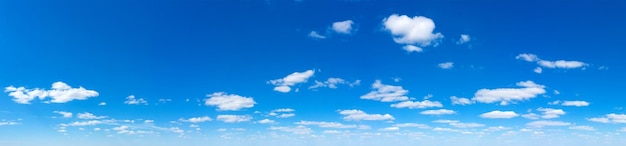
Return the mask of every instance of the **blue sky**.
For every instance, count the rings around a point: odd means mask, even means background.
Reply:
[[[4,90],[0,97],[0,145],[175,145],[390,145],[546,145],[619,145],[626,142],[626,100],[621,93],[624,81],[623,36],[626,30],[626,3],[619,1],[511,1],[503,2],[481,1],[398,1],[352,0],[320,1],[305,0],[173,1],[9,1],[0,1],[0,85]]]

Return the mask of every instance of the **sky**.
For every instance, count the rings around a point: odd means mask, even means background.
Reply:
[[[214,0],[141,1],[128,0],[82,1],[0,0],[0,85],[3,89],[0,95],[0,146],[83,146],[190,145],[239,146],[260,145],[293,146],[395,145],[402,146],[474,145],[545,146],[561,145],[576,146],[597,145],[616,146],[626,144],[626,98],[622,94],[626,75],[623,36],[626,32],[626,2],[614,0],[586,1],[484,1],[424,0],[420,1],[334,0]]]

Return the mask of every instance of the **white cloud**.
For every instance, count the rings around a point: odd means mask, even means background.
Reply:
[[[465,34],[461,34],[459,40],[458,39],[457,44],[463,44],[468,42],[472,39],[471,38],[469,35]]]
[[[187,119],[181,119],[178,121],[186,122],[195,123],[199,123],[211,121],[213,120],[209,117],[207,116],[203,116],[201,117],[194,117]]]
[[[99,119],[108,118],[105,116],[96,116],[90,113],[86,112],[82,113],[78,113],[77,116],[80,119]]]
[[[63,124],[61,125],[74,126],[89,126],[101,124],[111,124],[115,122],[114,120],[89,120],[91,121],[86,121],[74,122],[67,124]]]
[[[85,100],[89,98],[99,96],[98,92],[91,90],[86,89],[82,87],[74,88],[70,86],[63,82],[54,82],[50,90],[41,89],[37,88],[33,89],[27,89],[24,87],[18,87],[10,86],[6,87],[4,92],[8,92],[8,95],[13,97],[15,102],[21,104],[30,104],[30,102],[36,98],[42,100],[48,97],[53,98],[48,102],[55,103],[65,103],[74,100]]]
[[[411,109],[418,108],[426,108],[439,107],[443,107],[443,106],[440,102],[436,101],[433,101],[426,100],[422,101],[406,101],[395,104],[391,104],[391,107],[400,108],[407,108]]]
[[[257,121],[257,123],[262,124],[272,124],[276,122],[273,120],[268,119],[265,119]]]
[[[423,48],[413,45],[406,45],[402,47],[404,50],[410,53],[411,52],[423,52]]]
[[[539,60],[539,58],[534,54],[518,54],[520,55],[516,56],[516,60],[517,59],[523,60],[529,62],[534,62]]]
[[[512,128],[502,127],[504,126],[499,126],[497,127],[489,127],[485,129],[484,129],[481,131],[493,132],[497,131],[508,130]]]
[[[429,18],[421,16],[410,17],[405,15],[401,15],[393,14],[383,20],[383,24],[386,30],[390,31],[393,36],[396,43],[405,44],[418,44],[423,47],[428,46],[435,44],[437,40],[445,37],[440,33],[432,33],[435,28],[435,23]]]
[[[217,120],[222,121],[226,123],[237,123],[250,121],[252,118],[251,116],[243,115],[218,115],[217,118]]]
[[[286,93],[291,91],[291,86],[293,86],[297,84],[306,82],[309,78],[313,76],[315,72],[314,70],[308,70],[304,72],[295,72],[286,76],[286,77],[279,79],[271,80],[267,83],[277,86],[273,89],[276,91]]]
[[[392,115],[388,114],[368,114],[360,110],[352,109],[354,110],[343,110],[339,112],[340,114],[344,116],[343,119],[349,121],[371,120],[393,120],[395,119]]]
[[[144,123],[154,123],[154,120],[144,120]]]
[[[268,129],[272,130],[276,130],[278,131],[289,132],[295,134],[304,135],[311,134],[313,131],[309,128],[299,125],[301,126],[293,127],[278,127],[272,126]]]
[[[372,85],[372,89],[374,89],[374,91],[372,91],[360,97],[361,99],[378,100],[376,101],[386,102],[405,101],[409,99],[406,95],[407,93],[408,95],[408,90],[403,89],[401,86],[397,86],[389,85],[382,84],[380,80],[376,80]]]
[[[353,29],[353,27],[352,27],[354,23],[352,20],[344,20],[346,21],[334,22],[332,25],[332,29],[336,32],[342,34],[351,34]]]
[[[22,123],[20,123],[9,121],[0,121],[0,126],[5,126],[14,125],[18,125]]]
[[[325,36],[324,36],[315,31],[311,31],[308,35],[309,37],[317,39],[324,39],[327,37]]]
[[[397,127],[388,127],[380,129],[382,131],[397,131],[401,128]]]
[[[340,78],[328,78],[327,80],[322,82],[317,80],[315,81],[315,85],[310,86],[309,89],[314,89],[322,87],[327,87],[333,89],[339,88],[336,86],[338,85],[345,84],[350,86],[351,87],[356,86],[360,84],[360,80],[357,80],[353,82],[350,82]]]
[[[270,111],[273,112],[293,112],[296,110],[289,108],[279,108],[281,109],[277,109]]]
[[[523,88],[508,88],[486,89],[481,89],[476,92],[472,100],[484,103],[489,103],[500,102],[500,105],[507,105],[511,102],[522,101],[537,97],[537,95],[544,94],[546,93],[545,86],[536,84],[532,81],[522,81],[524,82],[519,82],[515,85],[522,87]]]
[[[446,62],[438,64],[438,67],[442,69],[452,69],[454,66],[453,67],[454,63],[452,62]]]
[[[577,106],[575,107],[589,106],[590,103],[585,101],[562,101],[564,102],[560,105],[565,106]]]
[[[340,123],[336,122],[332,122],[308,121],[299,121],[301,122],[297,122],[294,124],[301,125],[313,125],[317,126],[321,128],[357,128],[357,125],[347,125]]]
[[[553,126],[567,126],[571,125],[571,123],[559,121],[548,121],[543,120],[539,121],[535,121],[527,123],[526,125],[532,127],[536,127]]]
[[[466,98],[460,98],[455,96],[451,96],[450,98],[452,102],[452,105],[468,105],[473,103],[470,99]]]
[[[232,94],[228,94],[224,92],[216,92],[208,95],[206,96],[210,98],[205,99],[205,105],[210,106],[217,106],[218,110],[225,111],[236,111],[245,108],[252,108],[256,103],[253,99],[252,97],[246,97],[238,95]]]
[[[397,127],[415,127],[423,129],[427,129],[430,128],[428,125],[415,123],[402,123],[398,124],[395,124],[392,126]]]
[[[520,54],[515,58],[518,59],[523,60],[529,62],[536,62],[539,66],[547,68],[557,68],[568,69],[579,68],[583,67],[588,66],[588,64],[583,62],[577,61],[555,60],[557,61],[542,60],[534,54]],[[534,72],[541,73],[541,68],[538,67]],[[537,72],[537,69],[539,69],[539,72]]]
[[[137,105],[142,104],[146,105],[148,104],[146,100],[142,98],[137,98],[133,95],[129,95],[131,96],[126,97],[126,101],[123,103],[131,105]]]
[[[542,68],[540,67],[536,67],[533,71],[536,73],[541,74],[542,72]]]
[[[283,113],[285,114],[280,114],[275,117],[279,118],[287,118],[295,116],[295,114],[293,113]]]
[[[458,128],[473,128],[486,126],[484,124],[474,123],[463,123],[459,121],[455,120],[437,120],[432,122],[439,123],[445,123]]]
[[[571,129],[576,130],[591,131],[595,131],[597,130],[593,127],[589,126],[572,126],[568,128]]]
[[[444,109],[439,109],[437,110],[428,110],[420,112],[420,114],[429,115],[440,115],[451,114],[455,114],[456,112],[452,110]]]
[[[101,106],[105,106],[106,104],[106,102],[101,102],[97,105]]]
[[[612,114],[608,114],[604,117],[598,118],[589,118],[588,120],[593,122],[606,123],[626,123],[626,114],[618,114],[610,113]]]
[[[626,132],[626,127],[623,128],[618,131],[622,132]]]
[[[539,115],[538,115],[534,113],[527,113],[529,114],[520,115],[525,118],[534,120],[539,119]]]
[[[518,114],[513,111],[502,111],[497,110],[493,111],[481,114],[480,117],[483,118],[491,118],[489,119],[501,118],[508,119],[513,118],[519,116]]]
[[[63,118],[71,118],[73,115],[73,113],[64,111],[54,111],[54,113],[61,114]]]
[[[543,116],[542,114],[541,118],[548,119],[557,118],[562,115],[563,115],[567,114],[561,109],[543,108],[538,108],[537,110],[542,112]]]

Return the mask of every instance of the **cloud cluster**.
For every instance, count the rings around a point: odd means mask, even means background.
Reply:
[[[126,101],[123,103],[131,105],[137,105],[142,104],[147,105],[148,103],[145,99],[141,98],[137,98],[133,95],[129,95],[131,96],[126,97]]]
[[[13,97],[13,101],[20,104],[30,104],[30,102],[36,98],[43,100],[49,97],[53,99],[45,102],[58,103],[64,103],[75,100],[85,100],[89,98],[98,96],[99,93],[93,90],[89,90],[82,87],[74,88],[63,82],[59,82],[52,83],[52,87],[49,90],[37,88],[32,89],[28,89],[24,87],[20,87],[10,86],[6,87],[4,92],[10,93],[8,95]]]
[[[405,96],[408,94],[408,90],[403,89],[403,87],[399,86],[388,85],[382,84],[380,80],[376,80],[372,85],[371,87],[374,90],[360,97],[362,99],[375,100],[383,102],[405,101],[409,99],[409,97]]]
[[[218,110],[225,111],[236,111],[245,108],[252,108],[256,103],[253,99],[252,97],[246,97],[238,95],[232,94],[228,94],[224,92],[217,92],[207,95],[209,98],[205,99],[205,105],[210,106],[217,106]]]
[[[618,114],[613,113],[609,114],[605,115],[607,116],[596,118],[592,118],[586,119],[593,122],[606,123],[626,123],[626,114]]]
[[[295,113],[292,113],[296,110],[289,108],[280,108],[282,109],[278,109],[272,110],[269,114],[269,116],[273,116],[279,118],[287,118],[295,116]]]
[[[198,123],[206,122],[214,120],[207,116],[203,116],[201,117],[194,117],[186,119],[179,119],[179,121],[183,122]]]
[[[275,91],[285,93],[292,91],[291,87],[297,84],[307,82],[308,79],[314,75],[315,71],[313,70],[306,70],[308,71],[300,72],[295,72],[286,76],[286,77],[279,79],[272,80],[268,81],[268,83],[276,86],[274,89]]]
[[[383,20],[383,24],[385,29],[389,31],[393,36],[393,40],[397,43],[401,44],[414,45],[418,45],[424,47],[436,44],[437,40],[445,37],[440,33],[433,33],[435,28],[435,24],[432,19],[422,16],[410,17],[406,15],[401,15],[393,14]]]
[[[310,86],[309,89],[314,89],[322,87],[327,87],[333,89],[339,88],[336,86],[340,85],[345,84],[351,87],[357,86],[360,85],[361,80],[357,80],[353,82],[350,82],[340,78],[329,78],[325,81],[314,81],[315,83],[315,85]]]
[[[542,69],[541,67],[549,68],[571,69],[584,67],[589,66],[589,64],[579,61],[555,60],[557,61],[541,60],[537,55],[524,53],[525,54],[519,54],[518,56],[514,57],[519,60],[523,60],[529,62],[536,62],[540,67],[538,67],[533,71],[537,73],[542,73]]]
[[[218,115],[217,118],[218,121],[222,121],[226,123],[235,123],[246,122],[252,120],[252,117],[247,115]]]
[[[532,81],[522,81],[524,82],[519,82],[515,85],[522,87],[523,88],[508,88],[486,89],[481,89],[476,92],[472,100],[483,103],[489,103],[500,102],[500,105],[507,105],[512,102],[522,101],[537,97],[539,95],[546,93],[545,86],[537,84]]]

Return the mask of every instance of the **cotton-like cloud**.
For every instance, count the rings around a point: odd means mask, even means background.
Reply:
[[[473,103],[470,99],[466,98],[462,98],[454,96],[451,96],[450,98],[452,102],[452,105],[468,105]]]
[[[442,107],[444,106],[439,102],[437,101],[423,100],[425,101],[406,101],[390,105],[391,107],[400,108],[407,108],[412,109],[419,108],[419,109],[423,108]]]
[[[395,43],[404,44],[417,44],[423,47],[428,46],[435,44],[437,40],[445,37],[440,33],[433,33],[435,27],[435,23],[429,18],[421,16],[410,17],[406,15],[401,15],[393,14],[383,20],[383,24],[385,29],[389,31],[393,35]]]
[[[137,105],[142,104],[147,105],[148,103],[145,99],[141,98],[137,98],[133,95],[129,95],[131,96],[126,97],[126,101],[123,103],[131,105]]]
[[[252,97],[246,97],[238,95],[232,94],[228,94],[224,92],[216,92],[208,95],[206,96],[210,98],[205,99],[205,105],[210,106],[217,106],[218,110],[225,111],[235,111],[240,110],[244,108],[252,108],[256,103],[253,99]]]
[[[620,114],[610,113],[612,114],[608,114],[604,117],[594,118],[588,118],[587,120],[594,122],[605,123],[626,123],[626,114]]]
[[[217,118],[217,120],[222,121],[226,123],[235,123],[246,122],[252,120],[252,118],[251,116],[243,115],[218,115]]]
[[[539,121],[535,121],[527,123],[526,125],[532,127],[537,127],[554,126],[567,126],[571,125],[571,123],[559,121],[548,121],[543,120]]]
[[[452,69],[454,67],[454,63],[452,62],[446,62],[438,64],[438,67],[442,69]]]
[[[536,62],[539,66],[547,68],[555,68],[568,69],[579,68],[583,67],[588,66],[588,64],[580,61],[576,61],[558,60],[555,61],[543,60],[538,57],[534,54],[520,54],[514,58],[521,60],[523,60],[529,62]],[[534,71],[537,73],[541,73],[541,68],[537,67]]]
[[[397,86],[389,85],[382,84],[380,80],[376,80],[372,85],[372,89],[374,90],[360,97],[362,99],[375,100],[383,102],[405,101],[409,99],[406,95],[408,94],[408,90],[403,89],[401,86]]]
[[[317,126],[321,128],[357,128],[357,125],[351,124],[353,125],[346,125],[341,123],[335,122],[311,121],[299,121],[301,122],[297,122],[294,124],[301,125],[313,125]]]
[[[77,116],[80,119],[103,119],[108,117],[106,116],[96,116],[90,113],[86,112],[82,113],[78,113]]]
[[[73,113],[64,111],[54,111],[54,113],[61,114],[63,118],[71,118],[73,115]]]
[[[178,121],[186,122],[195,123],[199,123],[206,122],[214,120],[213,119],[207,116],[204,116],[200,117],[194,117],[186,119],[181,119]]]
[[[353,27],[354,21],[350,20],[344,20],[346,21],[334,22],[332,25],[332,30],[338,33],[343,34],[351,34],[353,30]]]
[[[481,114],[480,117],[484,118],[497,119],[497,118],[502,119],[508,119],[513,118],[519,116],[518,114],[513,111],[502,111],[497,110],[493,111]]]
[[[352,121],[369,120],[373,121],[378,120],[393,120],[395,119],[392,115],[388,114],[368,114],[360,110],[352,109],[354,110],[343,110],[339,112],[340,114],[344,116],[343,119],[347,121]]]
[[[428,110],[420,112],[420,114],[427,115],[441,115],[449,114],[453,114],[457,113],[453,110],[443,109],[439,109],[437,110]]]
[[[522,87],[523,88],[508,88],[486,89],[481,89],[476,92],[472,100],[483,103],[489,103],[500,102],[500,105],[507,105],[512,102],[528,100],[537,97],[537,95],[546,94],[545,86],[537,84],[532,81],[522,81],[524,82],[519,82],[515,85]]]
[[[471,38],[470,36],[466,34],[462,34],[457,42],[457,44],[463,44],[468,42],[472,39]]]
[[[32,89],[27,89],[24,87],[20,87],[10,86],[6,87],[4,92],[10,93],[8,95],[13,97],[13,101],[20,104],[30,104],[30,102],[36,98],[43,100],[49,97],[53,99],[48,102],[55,103],[64,103],[75,100],[85,100],[89,98],[98,96],[99,95],[96,91],[83,88],[84,87],[73,88],[67,84],[59,81],[52,84],[52,86],[50,90],[36,88]]]
[[[276,91],[286,93],[291,91],[291,87],[297,84],[307,82],[308,79],[314,75],[315,71],[313,70],[306,70],[308,71],[300,72],[295,72],[286,76],[286,77],[279,79],[271,80],[267,83],[277,86],[273,89]]]

